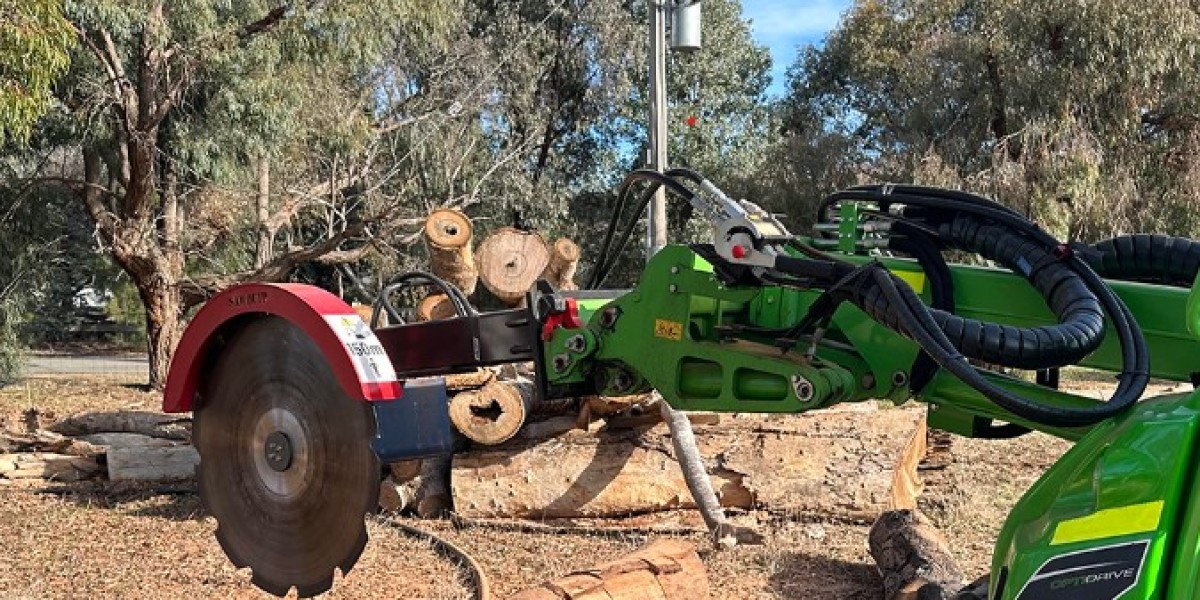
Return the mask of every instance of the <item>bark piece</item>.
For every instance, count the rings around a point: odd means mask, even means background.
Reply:
[[[135,446],[110,447],[107,453],[108,478],[113,481],[168,481],[192,478],[201,459],[195,448],[189,445],[158,447],[133,445]]]
[[[919,473],[919,467],[927,453],[927,425],[923,419],[913,432],[904,448],[898,457],[896,466],[893,470],[891,508],[915,510],[917,506],[917,500],[923,490],[924,485]]]
[[[697,444],[713,487],[722,507],[804,513],[817,517],[869,521],[891,507],[894,469],[912,433],[924,419],[922,411],[901,409],[875,410],[867,408],[832,409],[811,415],[793,416],[735,415],[722,420],[719,426],[694,425]],[[518,436],[502,445],[475,449],[456,455],[453,462],[454,504],[457,514],[467,518],[567,518],[610,517],[696,507],[675,459],[668,428],[662,424],[632,429],[604,427],[594,432],[576,430],[567,416],[529,424]]]
[[[184,441],[190,440],[190,419],[167,414],[141,411],[119,411],[117,412],[88,412],[72,415],[50,426],[49,430],[66,436],[78,436],[96,433],[111,433],[115,432],[134,433],[160,438]]]
[[[496,445],[513,438],[524,424],[532,409],[533,384],[529,382],[493,380],[476,391],[458,393],[451,399],[449,411],[451,421],[457,430],[469,439],[484,445]]]
[[[871,528],[869,535],[869,550],[883,576],[886,600],[951,600],[963,586],[963,575],[951,554],[946,540],[924,515],[914,510],[897,510],[884,512]]]
[[[511,596],[508,600],[704,600],[710,597],[710,589],[706,571],[694,547],[681,540],[656,540],[629,555],[586,569],[582,569]]]
[[[433,273],[456,286],[467,296],[473,294],[477,284],[478,272],[472,249],[473,228],[470,219],[458,210],[442,208],[432,211],[425,222],[424,237],[430,256],[430,268]]]
[[[564,237],[556,240],[549,248],[549,261],[540,278],[546,280],[557,290],[574,290],[578,289],[574,280],[577,270],[581,252],[578,245],[571,240]]]
[[[477,258],[479,277],[486,288],[501,301],[510,306],[518,305],[549,264],[550,254],[544,238],[539,234],[506,227],[498,230],[486,238],[480,245]]]
[[[39,452],[0,455],[0,478],[14,480],[37,479],[55,481],[78,481],[89,478],[99,473],[100,467],[94,457],[85,457]]]
[[[452,374],[444,377],[446,387],[449,392],[453,392],[477,389],[482,387],[496,378],[496,373],[489,369],[479,369],[466,373]]]

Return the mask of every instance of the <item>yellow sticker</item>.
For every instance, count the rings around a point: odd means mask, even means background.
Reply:
[[[1089,515],[1060,522],[1055,529],[1050,545],[1055,545],[1094,540],[1155,531],[1158,528],[1164,501],[1156,501],[1122,507],[1102,510]]]
[[[905,271],[896,270],[892,272],[896,277],[906,282],[918,294],[923,293],[926,278],[925,274],[921,272]]]
[[[655,320],[654,334],[656,337],[678,341],[682,339],[682,323],[659,319]]]

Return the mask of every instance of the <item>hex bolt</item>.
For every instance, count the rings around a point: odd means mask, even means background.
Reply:
[[[564,345],[569,351],[576,353],[582,353],[586,348],[586,340],[582,334],[577,334],[567,339]]]
[[[792,385],[797,398],[802,402],[808,402],[813,399],[815,390],[813,385],[808,379],[801,375],[794,375],[792,378]]]
[[[678,286],[674,284],[669,285],[669,290],[671,294],[677,293],[678,289]]]
[[[670,273],[673,274],[677,274],[680,272],[680,268],[677,266],[672,266],[670,269]]]
[[[559,354],[553,357],[552,364],[553,368],[556,373],[561,373],[567,370],[571,361],[569,355],[562,353],[564,354]]]
[[[876,380],[873,373],[867,373],[862,376],[860,383],[862,388],[867,390],[874,389],[876,384]]]
[[[624,371],[619,371],[613,380],[613,386],[615,391],[620,392],[626,391],[632,387],[633,381],[629,374]]]
[[[606,329],[611,329],[617,321],[620,315],[620,309],[616,307],[610,307],[603,310],[600,315],[599,324]]]
[[[908,384],[908,376],[905,372],[901,371],[897,371],[893,373],[891,378],[893,386],[898,388],[903,387]]]

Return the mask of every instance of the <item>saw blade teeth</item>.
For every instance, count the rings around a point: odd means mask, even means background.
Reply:
[[[334,580],[334,575],[331,571],[326,579],[317,582],[300,586],[296,586],[297,594],[300,598],[311,598],[323,593],[332,588]]]
[[[273,581],[266,577],[262,576],[258,573],[253,573],[251,583],[262,590],[277,597],[284,597],[289,593],[293,586],[290,584],[285,584]],[[310,597],[303,594],[299,594],[303,597]]]

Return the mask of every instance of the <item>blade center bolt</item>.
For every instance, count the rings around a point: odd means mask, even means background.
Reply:
[[[267,436],[264,446],[264,452],[267,463],[270,468],[278,472],[283,472],[290,468],[293,458],[293,453],[291,441],[286,434],[281,431],[276,431]]]

